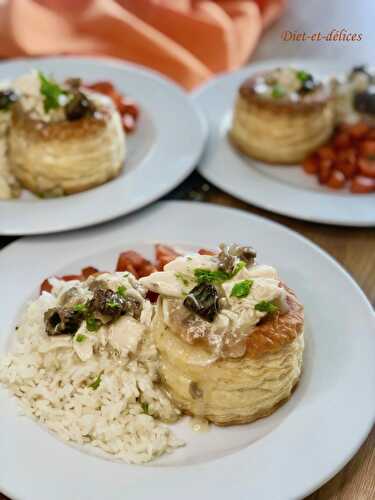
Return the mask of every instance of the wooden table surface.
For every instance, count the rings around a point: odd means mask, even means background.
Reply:
[[[348,66],[352,63],[369,62],[373,63],[373,48],[375,44],[375,31],[372,26],[375,16],[375,2],[371,0],[358,0],[354,8],[352,0],[298,0],[289,0],[288,13],[267,32],[252,60],[260,60],[277,57],[319,57],[342,58],[348,61]],[[246,204],[208,185],[198,174],[194,173],[191,177],[166,198],[171,199],[199,199],[213,203],[239,208],[279,222],[305,236],[320,246],[334,257],[349,272],[362,288],[371,302],[375,307],[375,228],[367,229],[336,227],[299,221],[267,212]],[[308,497],[308,500],[375,500],[375,428],[368,438],[359,451],[343,470],[317,491]],[[334,28],[339,29],[344,28],[353,33],[364,33],[363,41],[359,43],[331,42],[281,42],[280,37],[282,30],[313,32],[317,31],[328,32]],[[11,242],[13,238],[0,238],[0,248]],[[0,494],[0,500],[8,498]],[[327,11],[329,2],[329,16]]]

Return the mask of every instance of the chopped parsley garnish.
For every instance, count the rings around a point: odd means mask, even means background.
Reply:
[[[87,317],[86,320],[86,327],[88,331],[93,332],[97,331],[100,327],[101,325],[101,321],[93,317]]]
[[[199,268],[194,270],[194,274],[199,284],[202,283],[220,284],[231,278],[231,274],[221,270],[213,271],[206,269],[201,269]]]
[[[76,341],[80,343],[84,342],[87,338],[86,336],[82,334],[78,334],[75,338]]]
[[[80,312],[85,313],[87,310],[87,308],[85,304],[83,303],[78,303],[80,304],[76,304],[73,309],[74,309],[75,312]]]
[[[107,306],[111,308],[111,309],[115,309],[120,308],[120,304],[114,300],[111,300],[107,302]]]
[[[94,390],[96,390],[99,386],[101,382],[101,377],[102,373],[100,373],[97,377],[97,378],[88,386]]]
[[[272,89],[272,97],[274,98],[278,98],[283,97],[286,93],[284,87],[279,84],[275,84]]]
[[[55,109],[60,107],[60,103],[59,98],[64,95],[67,95],[67,92],[63,90],[60,86],[51,80],[46,77],[42,72],[38,72],[40,83],[40,91],[43,96],[44,100],[44,111],[48,113],[51,109]]]
[[[255,310],[262,312],[273,313],[277,312],[279,308],[278,307],[278,306],[273,303],[269,301],[261,301],[255,305]]]
[[[232,277],[236,275],[241,270],[246,267],[246,262],[245,262],[241,260],[236,266],[231,276]]]
[[[304,82],[311,79],[313,77],[309,73],[303,70],[299,70],[301,71],[297,71],[297,78],[302,82]]]
[[[232,289],[230,296],[232,297],[233,296],[239,298],[243,298],[248,296],[250,292],[250,290],[253,284],[253,280],[244,280],[235,284]]]
[[[142,406],[141,404],[144,413],[147,414],[149,414],[149,404],[147,403],[142,403]]]
[[[176,278],[180,280],[186,286],[190,285],[189,284],[189,278],[188,280],[187,276],[180,272],[176,272],[178,273],[175,273]]]
[[[117,290],[117,294],[118,294],[123,297],[125,296],[126,292],[126,287],[124,286],[119,286]]]
[[[242,269],[246,266],[246,262],[240,261],[236,266],[233,272],[228,272],[220,270],[213,271],[206,269],[201,269],[199,268],[194,270],[194,274],[198,284],[202,283],[221,284],[226,281],[232,278]]]

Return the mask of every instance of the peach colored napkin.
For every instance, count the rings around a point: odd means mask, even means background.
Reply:
[[[173,79],[189,90],[208,79],[216,73],[236,69],[246,61],[254,49],[264,28],[279,16],[284,6],[284,0],[79,0],[1,0],[0,5],[0,57],[14,57],[64,54],[112,56],[141,64],[157,70]]]

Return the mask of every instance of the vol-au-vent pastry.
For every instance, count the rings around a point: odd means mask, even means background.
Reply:
[[[43,74],[34,71],[16,79],[12,84],[12,89],[19,98],[12,106],[9,134],[9,160],[13,173],[23,186],[41,196],[57,196],[79,192],[102,184],[118,175],[125,159],[125,139],[120,116],[110,99],[82,87],[79,79],[71,79],[60,85]]]
[[[254,249],[247,247],[222,245],[218,255],[204,255],[194,254],[181,256],[164,266],[164,270],[140,279],[140,283],[147,289],[159,294],[152,329],[156,345],[160,355],[160,372],[164,385],[177,405],[186,413],[207,419],[219,425],[247,423],[270,414],[281,404],[289,398],[300,377],[304,345],[303,330],[303,307],[292,290],[282,283],[273,267],[256,263]]]
[[[233,144],[242,152],[250,156],[268,163],[289,164],[299,162],[318,147],[329,139],[333,131],[334,125],[334,103],[332,97],[331,85],[316,81],[312,75],[304,71],[291,68],[278,68],[272,71],[260,72],[247,79],[240,87],[236,100],[232,125],[229,136]]]

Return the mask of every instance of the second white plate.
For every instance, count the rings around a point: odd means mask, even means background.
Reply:
[[[194,95],[194,99],[207,119],[210,131],[206,150],[199,167],[199,171],[208,181],[232,195],[246,202],[277,213],[304,220],[339,225],[362,226],[375,226],[375,194],[361,195],[354,195],[350,193],[330,190],[318,184],[315,177],[306,175],[300,166],[271,166],[247,157],[238,152],[228,141],[227,133],[231,123],[233,106],[239,86],[247,77],[256,71],[291,65],[308,71],[320,77],[327,77],[350,70],[349,62],[345,64],[335,61],[273,60],[254,64],[241,70],[221,77],[200,88]]]
[[[74,76],[89,82],[109,80],[124,94],[139,103],[141,112],[136,132],[128,136],[128,153],[123,171],[116,179],[96,188],[66,197],[41,200],[26,192],[20,199],[0,201],[0,235],[27,235],[62,231],[97,224],[131,212],[159,198],[174,188],[187,177],[196,165],[203,149],[206,137],[206,127],[203,119],[185,92],[172,82],[152,71],[138,66],[109,59],[93,59],[66,57],[9,61],[0,64],[0,79],[12,79],[34,68],[55,76],[58,80]]]

